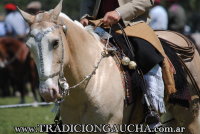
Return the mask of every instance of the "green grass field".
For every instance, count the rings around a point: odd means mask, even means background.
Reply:
[[[16,108],[12,108],[0,109],[0,134],[12,134],[16,133],[14,127],[19,126],[25,126],[36,127],[38,123],[39,124],[52,124],[54,119],[55,113],[52,113],[51,110],[53,106],[54,105],[50,105],[51,106],[28,107]],[[15,104],[19,101],[19,98],[15,97],[13,98],[0,98],[0,105]],[[29,103],[33,101],[32,98],[28,97],[27,99],[26,97],[26,102]]]

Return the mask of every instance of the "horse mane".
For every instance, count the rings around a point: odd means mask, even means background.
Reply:
[[[59,16],[60,17],[61,17],[72,22],[81,28],[85,30],[92,35],[95,39],[100,40],[100,36],[99,38],[98,33],[97,35],[94,31],[94,26],[90,25],[89,25],[85,27],[78,21],[76,20],[73,21],[72,19],[65,14],[61,12]]]
[[[94,26],[90,25],[89,25],[85,27],[85,30],[89,32],[91,34],[98,40],[100,40],[100,39],[99,35],[94,32]]]

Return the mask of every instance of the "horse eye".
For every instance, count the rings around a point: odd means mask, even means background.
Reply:
[[[59,40],[54,40],[52,43],[52,45],[54,49],[58,48],[59,44]]]

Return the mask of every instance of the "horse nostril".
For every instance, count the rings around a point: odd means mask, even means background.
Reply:
[[[62,96],[61,96],[56,88],[52,88],[53,94],[54,97],[58,98],[62,98]]]
[[[53,96],[56,96],[57,94],[57,92],[55,88],[52,88],[53,94]]]

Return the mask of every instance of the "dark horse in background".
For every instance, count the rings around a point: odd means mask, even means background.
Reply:
[[[14,95],[16,91],[20,91],[20,103],[24,103],[25,101],[25,96],[27,92],[26,87],[27,82],[30,82],[31,88],[35,101],[38,101],[36,90],[38,87],[38,78],[36,70],[35,64],[32,59],[30,53],[28,49],[24,43],[16,39],[9,37],[2,37],[4,38],[0,38],[0,90],[0,96],[4,97]],[[13,91],[10,91],[10,86],[12,87]]]

